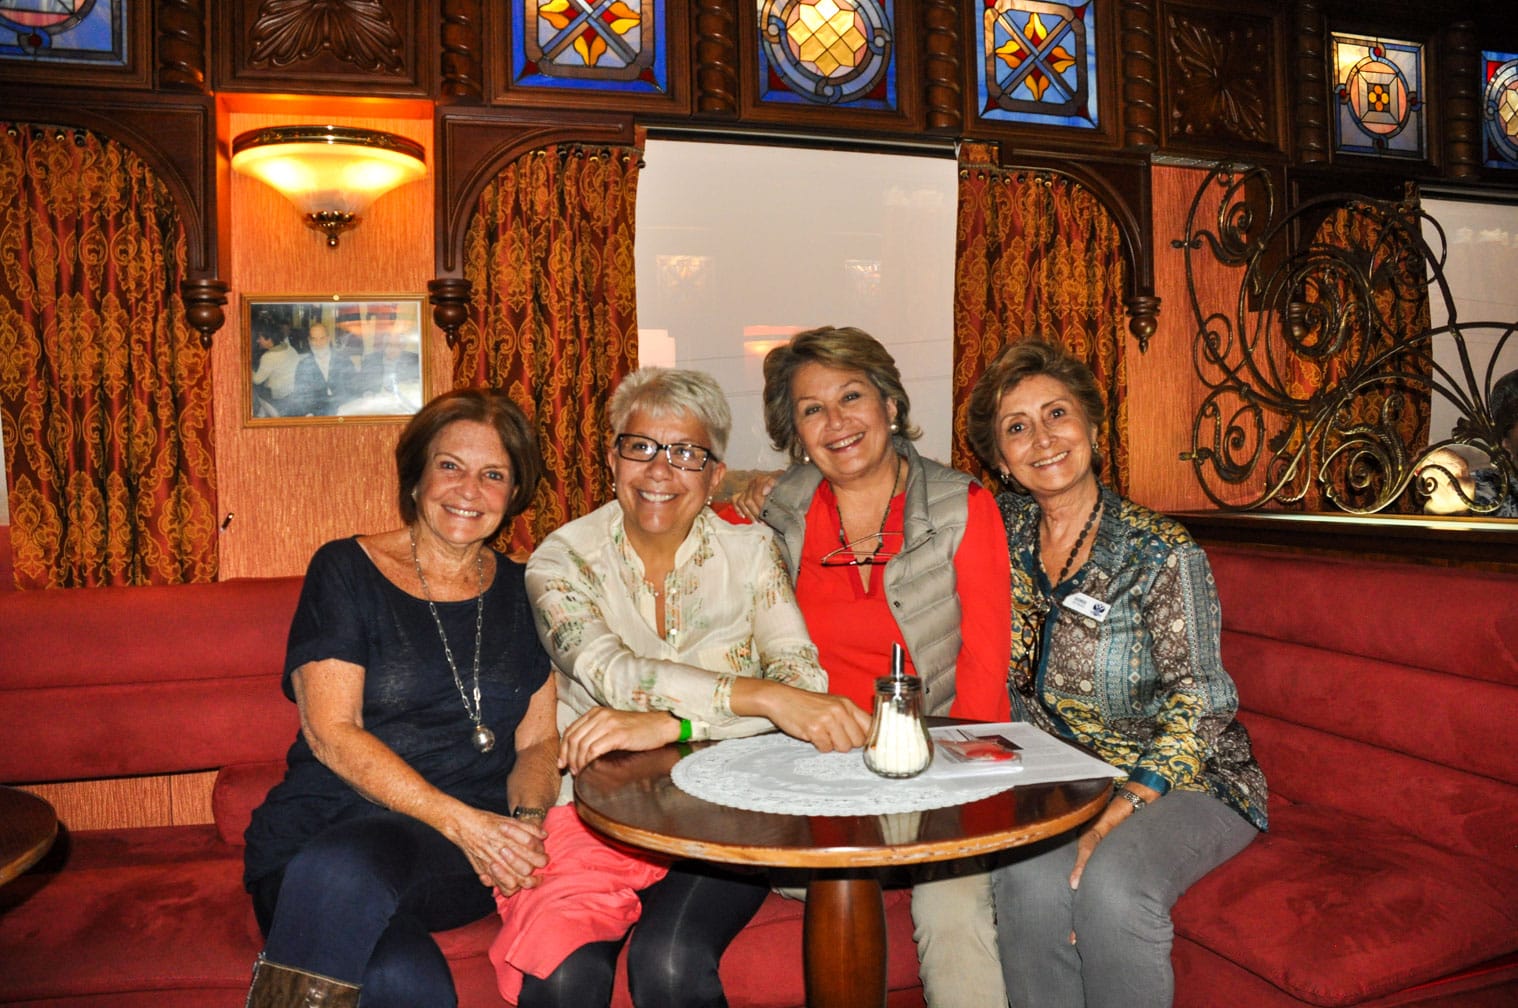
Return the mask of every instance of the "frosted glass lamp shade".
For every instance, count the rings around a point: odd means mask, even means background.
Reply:
[[[394,188],[425,177],[424,151],[420,144],[403,137],[379,131],[328,125],[301,125],[264,128],[239,135],[232,144],[232,169],[256,178],[285,195],[303,214],[308,225],[325,233],[329,247],[337,246],[339,233],[357,223],[358,215],[380,196]]]

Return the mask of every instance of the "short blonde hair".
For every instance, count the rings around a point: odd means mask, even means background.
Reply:
[[[656,418],[664,418],[680,414],[689,414],[704,428],[711,442],[709,446],[718,462],[725,455],[732,424],[730,407],[720,386],[710,374],[693,370],[644,367],[626,376],[618,385],[608,403],[608,419],[611,427],[610,442],[625,431],[625,425],[634,412],[641,410]]]

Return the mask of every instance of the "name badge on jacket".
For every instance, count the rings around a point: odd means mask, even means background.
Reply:
[[[1110,604],[1099,600],[1081,592],[1075,592],[1065,598],[1062,604],[1066,607],[1079,614],[1100,622],[1104,621],[1111,608]]]

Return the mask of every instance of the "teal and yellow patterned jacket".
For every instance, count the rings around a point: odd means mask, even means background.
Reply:
[[[1052,591],[1039,559],[1039,506],[1029,497],[1007,493],[999,496],[1012,562],[1013,637],[1009,686],[1014,714],[1056,735],[1083,744],[1135,781],[1163,793],[1175,789],[1212,793],[1262,830],[1267,826],[1265,779],[1252,755],[1247,731],[1235,718],[1238,694],[1220,659],[1221,609],[1206,556],[1178,522],[1122,499],[1103,486],[1103,506],[1090,558],[1076,573]],[[1065,604],[1077,592],[1111,607],[1099,622]],[[1048,596],[1054,601],[1043,633],[1039,634],[1038,602]]]

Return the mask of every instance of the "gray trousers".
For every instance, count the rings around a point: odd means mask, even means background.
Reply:
[[[1220,800],[1198,792],[1172,791],[1131,816],[1099,843],[1085,867],[1078,891],[1069,887],[1069,875],[1074,866],[1077,834],[1073,832],[1010,854],[1011,859],[993,872],[998,938],[1010,1008],[1170,1008],[1175,986],[1170,957],[1174,931],[1169,911],[1180,895],[1208,872],[1245,848],[1258,831],[1244,818]]]

